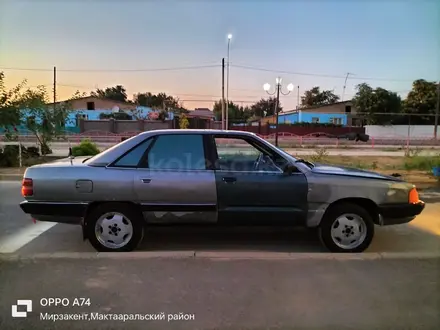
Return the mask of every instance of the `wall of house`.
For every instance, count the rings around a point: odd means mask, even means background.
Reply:
[[[319,118],[319,123],[331,123],[331,118],[336,118],[341,119],[341,125],[346,126],[348,122],[347,118],[347,114],[343,113],[330,113],[308,112],[304,111],[300,110],[300,111],[293,113],[289,113],[285,114],[281,113],[279,115],[279,124],[294,124],[300,122],[312,123],[314,118]],[[270,117],[264,118],[260,121],[264,124],[268,123],[275,124],[276,120],[275,115]]]
[[[282,124],[293,124],[298,122],[299,120],[299,113],[293,113],[289,114],[279,114],[279,123]],[[275,120],[272,122],[275,123]]]
[[[89,97],[91,98],[85,98],[74,100],[71,101],[71,103],[72,109],[77,110],[87,109],[87,103],[90,102],[94,102],[95,108],[95,110],[111,109],[116,106],[120,108],[118,109],[125,110],[131,110],[136,109],[136,105],[104,99]]]
[[[400,137],[404,138],[408,138],[408,125],[378,126],[380,125],[365,125],[366,134],[376,138],[385,138],[389,137],[396,138]],[[413,125],[409,127],[409,137],[426,138],[434,138],[434,125]],[[440,126],[437,129],[437,136],[440,136]]]
[[[318,124],[319,123],[331,123],[331,119],[333,118],[337,118],[341,120],[341,125],[346,126],[347,124],[347,116],[344,112],[344,114],[340,113],[321,113],[307,112],[301,111],[299,114],[299,121],[302,122],[312,123],[313,122],[313,118],[319,118]]]

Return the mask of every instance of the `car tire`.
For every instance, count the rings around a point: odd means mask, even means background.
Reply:
[[[320,225],[318,233],[321,241],[326,248],[332,252],[347,253],[356,253],[365,251],[370,245],[374,236],[374,223],[370,214],[362,207],[358,205],[350,203],[341,203],[331,207],[324,216]],[[357,240],[357,242],[352,242]]]
[[[92,246],[99,252],[127,252],[135,250],[143,239],[144,233],[144,220],[142,214],[131,205],[120,203],[106,203],[96,207],[87,215],[85,223],[87,236]],[[112,245],[110,238],[115,240],[112,242],[119,243]],[[98,226],[101,230],[101,234],[98,234]],[[105,234],[102,233],[106,230]]]

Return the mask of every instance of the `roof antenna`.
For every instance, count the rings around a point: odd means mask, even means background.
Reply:
[[[347,80],[350,74],[353,75],[352,73],[348,72],[346,75],[344,84],[343,89],[341,100],[342,103],[344,101],[344,97],[345,93]]]

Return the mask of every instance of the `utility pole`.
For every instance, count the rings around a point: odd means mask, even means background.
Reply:
[[[278,146],[278,142],[279,126],[279,122],[278,124],[279,118],[279,97],[281,86],[281,82],[278,82],[276,86],[277,90],[276,99],[275,111],[276,115],[276,127],[275,142],[275,146],[279,147]]]
[[[53,78],[53,101],[54,105],[53,107],[55,110],[56,96],[56,68],[54,65]]]
[[[299,107],[300,101],[300,97],[299,84],[297,87],[297,110]]]
[[[344,84],[343,89],[341,100],[342,101],[344,101],[344,97],[346,88],[346,84],[349,76],[350,74],[351,73],[347,73],[346,76]]]
[[[222,130],[226,129],[225,128],[225,60],[223,57],[222,62]]]
[[[226,113],[225,118],[226,116],[225,127],[226,131],[229,127],[229,76],[230,56],[230,42],[232,38],[232,35],[230,34],[228,35],[227,54],[227,73],[226,92],[226,110],[225,108]]]
[[[437,86],[437,100],[435,117],[434,132],[434,139],[437,140],[437,138],[438,122],[440,103],[440,81],[438,81]]]

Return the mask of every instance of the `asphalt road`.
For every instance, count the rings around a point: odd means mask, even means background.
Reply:
[[[2,263],[0,270],[0,326],[1,330],[18,329],[28,330],[73,329],[239,329],[366,329],[437,329],[440,321],[438,310],[438,259],[409,260],[401,259],[346,260],[225,260],[184,258],[180,259],[117,259],[108,258],[74,259],[49,259],[21,260]],[[16,304],[18,299],[32,299],[32,311],[24,318],[11,318],[11,305]],[[50,317],[62,315],[87,315],[90,321],[83,319],[62,321],[44,320],[46,313]],[[121,316],[129,320],[130,314],[148,315],[146,320],[123,321],[119,320],[98,320],[107,315]],[[46,298],[62,298],[64,305],[46,306]],[[149,321],[150,315],[162,315],[165,320]],[[180,314],[188,319],[178,319]]]
[[[195,250],[204,251],[254,251],[277,252],[323,252],[321,245],[314,233],[303,229],[281,228],[196,228],[180,227],[165,228],[152,228],[146,234],[144,241],[141,247],[141,251],[191,251]],[[39,253],[66,252],[90,252],[94,251],[88,242],[82,242],[81,228],[77,226],[42,222],[33,223],[29,216],[25,215],[18,206],[22,198],[20,194],[20,182],[15,181],[0,181],[0,253],[9,253],[14,252],[24,255]],[[368,252],[419,252],[440,251],[440,199],[436,198],[437,203],[428,203],[422,215],[409,224],[386,227],[377,227],[375,239]]]
[[[147,233],[139,253],[97,255],[88,243],[82,241],[80,227],[59,224],[55,225],[41,222],[34,224],[17,206],[21,200],[19,182],[0,181],[0,251],[20,258],[0,258],[0,329],[240,329],[437,329],[440,322],[438,311],[439,297],[439,257],[425,257],[440,250],[440,201],[428,203],[425,212],[410,224],[376,229],[376,236],[368,253],[347,257],[333,254],[334,259],[330,259],[313,232],[281,228],[232,229],[157,228]],[[40,313],[50,314],[101,313],[99,317],[114,313],[145,314],[165,315],[165,320],[155,321],[142,320],[132,321],[49,321],[40,319]],[[27,318],[11,318],[11,306],[19,299],[33,299],[33,310]],[[45,307],[40,304],[41,298],[69,298],[70,306]],[[193,314],[194,320],[168,320],[168,314]],[[90,306],[72,306],[75,297],[90,299]]]

